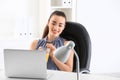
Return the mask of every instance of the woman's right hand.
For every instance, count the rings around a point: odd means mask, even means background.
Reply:
[[[50,54],[49,54],[51,58],[54,57],[53,53],[56,49],[56,48],[52,43],[48,43],[47,42],[46,47],[50,49],[50,53],[49,51]]]

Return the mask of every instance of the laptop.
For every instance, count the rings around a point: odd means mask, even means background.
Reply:
[[[39,78],[44,79],[46,80],[47,76],[47,69],[46,65],[47,65],[45,60],[46,50],[27,50],[11,49],[4,49],[4,58],[5,74],[6,76],[12,78],[10,77],[17,78]]]

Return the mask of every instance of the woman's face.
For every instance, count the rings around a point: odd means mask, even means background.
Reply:
[[[54,37],[57,37],[61,34],[65,27],[65,18],[61,16],[53,15],[50,19],[48,23],[49,30],[49,34]]]

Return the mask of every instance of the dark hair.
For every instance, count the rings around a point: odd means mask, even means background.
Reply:
[[[51,18],[53,15],[61,16],[65,18],[65,20],[67,20],[66,17],[65,13],[61,11],[54,11],[50,16],[48,20],[49,22]],[[44,29],[44,31],[42,37],[43,38],[44,38],[48,35],[48,31],[49,31],[48,25],[46,25]]]

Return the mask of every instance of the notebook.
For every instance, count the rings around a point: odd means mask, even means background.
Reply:
[[[44,50],[27,50],[11,49],[4,49],[4,62],[5,70],[5,74],[7,77],[20,78],[37,78],[46,79],[47,77],[46,61],[45,60],[46,51]]]

